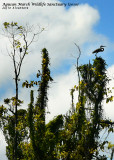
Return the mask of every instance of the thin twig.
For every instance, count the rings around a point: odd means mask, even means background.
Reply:
[[[80,95],[80,80],[79,67],[79,59],[81,55],[81,51],[79,46],[75,43],[74,42],[75,45],[78,49],[79,54],[77,58],[77,69],[79,82],[79,94],[78,99]]]

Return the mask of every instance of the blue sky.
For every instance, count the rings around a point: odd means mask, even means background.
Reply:
[[[76,70],[76,59],[78,55],[78,51],[74,44],[75,42],[80,46],[82,53],[80,60],[80,64],[88,63],[88,61],[96,57],[91,52],[101,45],[106,45],[105,51],[98,54],[106,60],[107,64],[108,74],[112,79],[108,87],[114,87],[114,34],[114,0],[107,1],[109,0],[60,0],[64,3],[79,3],[79,6],[67,8],[61,7],[35,7],[31,6],[28,10],[12,10],[2,10],[2,3],[14,3],[23,2],[27,4],[28,0],[0,0],[0,32],[1,32],[3,22],[9,22],[13,21],[18,22],[19,25],[24,25],[27,23],[34,25],[38,25],[37,24],[46,29],[39,37],[38,41],[32,44],[30,48],[30,54],[26,56],[23,65],[21,72],[20,79],[21,77],[21,83],[26,80],[32,80],[34,79],[38,69],[40,69],[41,65],[41,51],[43,47],[46,47],[49,52],[51,64],[51,69],[53,78],[55,83],[51,84],[49,92],[49,96],[48,109],[52,113],[46,117],[48,121],[58,114],[65,114],[69,110],[71,102],[70,90],[78,81]],[[0,66],[0,100],[2,104],[4,98],[11,97],[15,94],[13,77],[14,77],[13,67],[12,62],[10,58],[7,54],[6,48],[10,49],[9,41],[0,35],[0,45],[1,43],[0,57],[1,61]],[[114,122],[114,102],[107,105],[104,102],[104,108],[105,116],[113,120]],[[29,101],[29,91],[25,89],[22,89],[20,84],[19,97],[20,99],[25,100],[22,107],[26,108]],[[0,153],[0,159],[6,160],[5,156],[5,141],[3,141],[3,137],[0,133],[0,150],[2,147],[2,151]],[[49,3],[47,2],[55,3],[60,1],[56,0],[45,0],[42,2]],[[41,0],[34,0],[34,2],[41,2]],[[75,97],[75,102],[77,99]],[[33,0],[28,1],[32,2]],[[34,90],[38,90],[34,88]],[[114,91],[112,94],[114,95]]]

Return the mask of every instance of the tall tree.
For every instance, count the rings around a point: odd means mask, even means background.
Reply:
[[[23,83],[23,88],[25,85],[28,89],[28,87],[32,87],[34,85],[38,85],[38,95],[36,100],[36,104],[34,101],[34,97],[33,90],[31,90],[31,95],[30,93],[31,101],[28,110],[28,124],[30,132],[30,143],[28,143],[28,145],[30,144],[32,152],[33,152],[29,158],[31,157],[31,159],[38,160],[55,159],[54,156],[54,150],[55,136],[51,129],[52,129],[51,121],[49,125],[46,125],[45,120],[46,115],[47,99],[48,101],[47,93],[49,86],[49,82],[53,80],[50,75],[50,71],[49,67],[50,63],[48,52],[46,48],[45,48],[43,49],[42,50],[42,64],[41,73],[39,70],[36,77],[40,79],[39,81],[31,81],[29,84],[28,81],[27,81]],[[29,155],[25,154],[25,157],[28,158],[27,156]],[[25,148],[25,146],[23,143],[23,148]],[[57,126],[54,128],[57,129]]]
[[[103,120],[103,116],[102,101],[106,99],[107,100],[111,100],[112,96],[107,98],[107,84],[109,80],[106,74],[106,64],[104,60],[100,57],[96,57],[93,61],[93,64],[90,63],[77,67],[80,80],[79,81],[79,86],[75,86],[71,91],[72,99],[73,97],[73,93],[77,88],[79,92],[79,94],[78,101],[76,105],[76,109],[70,114],[65,117],[64,129],[62,130],[64,137],[62,137],[61,142],[59,145],[59,157],[63,160],[71,160],[86,159],[84,160],[98,159],[107,160],[106,156],[102,156],[100,155],[100,151],[104,149],[105,144],[109,142],[107,141],[99,142],[100,136],[100,132],[106,127],[108,127],[110,131],[113,131],[112,126],[114,123],[108,120]]]
[[[14,132],[12,136],[14,136],[9,138],[13,139],[11,144],[12,146],[12,158],[9,159],[17,160],[19,156],[18,153],[19,153],[18,148],[19,143],[18,132],[17,125],[18,127],[18,106],[23,102],[19,100],[19,88],[20,74],[23,61],[25,57],[28,53],[28,49],[30,45],[31,45],[35,38],[35,37],[39,35],[43,30],[40,31],[36,33],[33,33],[33,29],[32,27],[27,25],[26,27],[20,26],[15,22],[7,23],[9,22],[4,22],[4,35],[9,39],[11,46],[11,53],[8,52],[8,53],[12,60],[14,68],[14,72],[15,88],[15,97],[10,98],[12,99],[7,99],[6,98],[5,103],[9,105],[10,108],[7,110],[11,112],[11,115],[13,119],[13,123],[12,124],[14,128],[14,131],[12,127],[12,132]],[[28,40],[28,36],[31,32],[32,36],[32,37],[30,41]],[[6,133],[9,134],[9,135],[5,137],[9,137],[10,134],[8,130],[8,132],[4,132],[6,135]],[[5,117],[6,122],[9,123],[9,119],[6,119]],[[12,101],[12,104],[9,103]],[[10,151],[7,152],[11,153]],[[5,139],[9,140],[7,138]]]
[[[34,121],[32,125],[34,126],[34,132],[35,133],[31,134],[32,139],[36,139],[36,141],[31,141],[33,146],[35,155],[35,159],[42,160],[40,159],[45,159],[45,147],[44,143],[45,131],[45,120],[46,112],[45,112],[47,104],[47,99],[48,101],[47,95],[47,91],[49,87],[49,81],[52,81],[52,79],[50,75],[50,72],[49,65],[50,64],[49,59],[48,52],[45,47],[43,50],[42,48],[42,70],[40,74],[41,76],[41,81],[39,83],[38,90],[38,94],[37,99],[34,110],[35,110],[34,115]],[[33,130],[30,126],[30,133]],[[33,137],[34,135],[34,138]]]

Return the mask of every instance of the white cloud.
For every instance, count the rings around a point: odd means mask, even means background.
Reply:
[[[42,27],[46,27],[46,31],[40,35],[38,42],[32,44],[30,56],[26,57],[26,62],[23,68],[22,74],[23,78],[25,78],[31,74],[32,72],[36,73],[36,69],[33,69],[35,65],[39,67],[40,61],[40,52],[43,47],[47,48],[50,54],[51,59],[51,63],[53,67],[57,67],[65,59],[69,59],[70,53],[74,52],[75,46],[72,46],[73,42],[77,42],[80,46],[81,45],[89,40],[92,40],[93,38],[94,33],[92,29],[94,25],[98,22],[99,18],[99,14],[97,10],[86,4],[70,8],[71,9],[67,10],[66,11],[64,7],[35,7],[31,6],[28,10],[6,10],[0,9],[1,19],[1,24],[6,21],[15,21],[23,25],[27,23],[36,25],[38,24],[42,26]],[[6,62],[4,59],[4,63],[3,70],[7,65],[9,70],[10,69],[10,65],[7,60]],[[50,1],[46,0],[45,2],[60,2],[51,0]],[[11,1],[7,0],[9,1],[5,1],[5,3],[8,2],[19,2],[17,1]],[[0,43],[1,41],[5,44],[5,40],[4,42],[3,39],[0,39]],[[4,1],[0,1],[0,4],[4,3]],[[9,73],[7,76],[10,77]],[[40,2],[39,0],[35,2]],[[5,45],[1,45],[3,46],[2,49]],[[27,2],[29,1],[25,1],[23,2]],[[19,1],[22,2],[24,1]]]
[[[5,152],[6,147],[6,143],[3,135],[1,131],[0,132],[0,159],[3,160],[7,160],[7,158],[5,154],[6,154],[6,150]]]
[[[106,118],[108,118],[112,120],[113,122],[114,120],[114,101],[107,103],[104,102],[104,109]],[[109,96],[114,96],[114,89],[112,89],[114,86],[114,65],[112,65],[112,66],[108,68],[107,73],[107,77],[108,75],[109,79],[111,79],[108,85],[106,86],[111,89],[112,93],[109,93]]]
[[[71,100],[70,91],[74,86],[74,85],[78,84],[78,80],[77,76],[76,71],[75,72],[73,68],[70,71],[63,75],[61,75],[54,77],[54,83],[52,84],[50,84],[49,95],[48,109],[51,114],[48,114],[47,116],[47,120],[48,122],[50,118],[51,119],[55,116],[59,114],[66,114],[66,113],[71,107]],[[77,99],[78,91],[77,94],[75,92],[74,97],[75,95],[74,103],[76,103]]]

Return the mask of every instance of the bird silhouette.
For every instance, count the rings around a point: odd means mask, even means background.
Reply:
[[[18,48],[20,49],[20,54],[22,52],[22,48]]]
[[[100,48],[97,49],[92,52],[94,55],[94,52],[96,56],[98,52],[103,52],[104,51],[104,47],[107,47],[102,45],[101,44]]]

